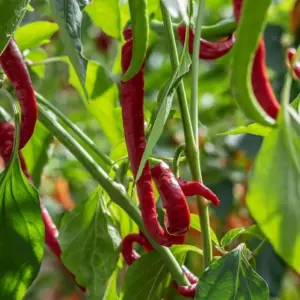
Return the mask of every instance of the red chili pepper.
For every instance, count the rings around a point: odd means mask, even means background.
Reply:
[[[125,139],[132,171],[135,177],[136,177],[140,162],[145,149],[146,143],[144,128],[143,97],[144,99],[144,65],[141,70],[131,79],[125,82],[121,81],[121,100],[123,124],[125,135]],[[136,183],[138,195],[140,202],[142,217],[146,228],[152,238],[158,243],[167,246],[177,243],[183,243],[185,236],[169,236],[160,225],[157,218],[156,206],[152,182],[151,172],[149,162],[147,162],[140,177]],[[133,42],[131,38],[131,28],[124,29],[124,36],[127,41],[122,48],[122,70],[124,75],[129,66],[131,59]]]
[[[213,205],[218,206],[220,202],[220,201],[216,194],[215,194],[200,181],[186,181],[178,177],[178,181],[183,191],[186,196],[191,196],[198,195],[212,202]]]
[[[13,39],[11,39],[7,47],[1,55],[0,58],[0,64],[3,70],[7,77],[10,81],[16,92],[21,108],[22,114],[21,119],[20,140],[20,144],[19,148],[22,149],[28,141],[33,134],[35,125],[37,120],[38,112],[37,105],[32,84],[29,73],[25,64],[21,53],[17,45]]]
[[[170,169],[168,165],[163,162],[157,164],[151,169],[151,173],[160,195],[166,212],[164,221],[167,232],[172,235],[182,235],[186,233],[189,229],[190,223],[190,213],[186,198],[176,178]]]
[[[288,69],[290,69],[293,62],[294,58],[296,54],[296,49],[294,48],[290,48],[287,50],[286,57],[286,62]],[[296,80],[300,79],[300,63],[298,60],[293,66],[293,75]]]
[[[274,119],[276,119],[280,108],[279,104],[277,101],[267,74],[266,58],[265,49],[265,45],[263,37],[261,37],[253,62],[251,79],[253,91],[259,103],[264,110],[268,115]],[[242,10],[243,0],[233,0],[234,15],[238,23],[240,18],[241,8]]]
[[[101,31],[97,36],[95,39],[96,46],[99,50],[101,52],[104,54],[108,54],[108,52],[112,44],[112,38],[109,36],[103,31]]]
[[[152,246],[144,236],[140,234],[128,234],[122,241],[122,254],[126,264],[130,265],[140,258],[140,256],[133,248],[133,243],[137,243],[144,247],[145,251],[150,251],[154,248]]]
[[[140,258],[140,256],[133,248],[133,243],[137,243],[141,245],[147,251],[154,250],[150,244],[147,239],[141,234],[130,234],[125,237],[122,242],[122,254],[125,261],[128,265],[133,264],[136,260]],[[196,292],[196,287],[198,282],[198,278],[185,266],[183,264],[182,269],[185,275],[191,284],[192,285],[186,286],[178,286],[174,280],[172,283],[180,295],[187,297],[194,297]]]
[[[234,35],[230,35],[227,39],[223,41],[211,42],[201,39],[200,42],[200,49],[199,58],[206,60],[210,60],[219,58],[223,56],[229,52],[232,48],[234,44],[235,40],[235,39]],[[177,27],[177,31],[179,39],[182,44],[184,44],[185,40],[186,30],[186,25],[182,24]],[[191,55],[193,51],[194,36],[194,32],[193,29],[190,28],[189,35],[189,51]]]
[[[52,219],[47,210],[41,202],[41,209],[42,217],[45,228],[45,240],[47,245],[51,251],[59,260],[62,264],[64,266],[61,260],[61,249],[57,239],[58,231]],[[13,148],[14,136],[14,125],[9,122],[0,122],[0,142],[1,140],[0,149],[0,155],[3,159],[6,166],[9,160],[12,153]],[[22,169],[24,174],[28,179],[31,183],[32,180],[28,171],[26,165],[24,158],[21,152],[19,152],[19,156]],[[75,276],[65,267],[66,270],[80,289],[84,292],[87,290],[85,288],[76,283]]]

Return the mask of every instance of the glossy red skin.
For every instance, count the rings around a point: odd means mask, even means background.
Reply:
[[[57,239],[58,231],[52,219],[47,210],[41,202],[41,212],[43,221],[45,228],[45,241],[47,245],[51,251],[59,260],[63,264],[61,260],[61,249]],[[0,142],[1,140],[0,149],[0,155],[3,159],[6,166],[8,163],[13,150],[14,134],[14,125],[9,122],[0,122]],[[22,170],[24,174],[31,183],[32,181],[29,173],[23,156],[21,152],[19,152],[19,156]],[[75,276],[66,268],[65,268],[74,281],[83,292],[87,291],[85,288],[76,283]]]
[[[168,233],[172,235],[184,235],[189,230],[190,222],[190,213],[187,201],[185,195],[182,190],[176,178],[166,163],[162,162],[155,165],[151,170],[152,177],[156,185],[158,191],[162,200],[163,206],[166,210],[165,219],[165,226]]]
[[[251,77],[253,92],[261,106],[268,115],[274,119],[276,119],[280,108],[280,106],[276,99],[273,89],[267,75],[266,58],[264,38],[260,38],[259,45],[254,58]]]
[[[251,79],[252,86],[254,95],[261,106],[268,115],[274,119],[276,119],[280,108],[280,106],[273,91],[272,87],[267,75],[266,56],[265,49],[265,45],[263,37],[261,37],[259,43],[254,59],[252,68]],[[243,0],[233,0],[234,15],[237,21],[239,21],[243,3]]]
[[[184,181],[183,179],[179,178],[178,177],[178,181],[180,185],[182,190],[186,196],[192,196],[197,195],[202,197],[210,201],[213,205],[218,206],[220,202],[220,201],[216,194],[215,194],[200,181]]]
[[[140,162],[145,149],[146,143],[144,128],[144,115],[143,111],[144,87],[144,66],[132,79],[131,79],[126,82],[121,81],[121,97],[122,115],[125,138],[127,148],[132,171],[135,177],[136,177]],[[152,180],[149,162],[147,162],[139,179],[136,183],[138,196],[143,220],[146,228],[153,240],[162,245],[169,246],[173,244],[180,244],[184,242],[184,236],[179,238],[168,235],[160,225],[157,219],[155,197],[152,185]],[[132,53],[133,42],[131,38],[131,29],[125,29],[124,36],[127,40],[122,49],[122,59],[121,61],[123,74],[126,72],[130,64]]]
[[[140,258],[140,256],[133,248],[133,244],[136,243],[141,244],[139,245],[143,246],[146,251],[150,251],[153,249],[151,245],[148,241],[143,235],[139,234],[128,234],[122,241],[122,254],[126,264],[130,265]]]
[[[206,60],[211,60],[219,58],[223,56],[229,52],[232,48],[234,44],[235,40],[235,39],[234,35],[230,35],[227,39],[223,41],[211,42],[201,39],[200,42],[200,47],[199,58]],[[186,32],[186,25],[182,24],[177,27],[177,31],[180,42],[184,45]],[[190,28],[189,35],[189,52],[191,55],[193,51],[194,35],[194,31]]]
[[[295,79],[298,79],[299,81],[300,77],[300,62],[298,62],[294,65],[293,72]]]
[[[294,48],[290,48],[287,50],[286,57],[286,63],[288,68],[290,69],[291,67],[291,65],[296,54],[296,49]],[[297,61],[294,65],[293,70],[293,75],[296,80],[299,80],[300,78],[300,62]]]
[[[20,104],[21,110],[21,119],[20,140],[20,144],[19,148],[22,149],[26,144],[33,134],[38,115],[37,103],[35,98],[34,91],[28,70],[24,61],[21,53],[18,47],[13,39],[11,39],[7,47],[1,55],[0,58],[0,64],[3,70],[7,77],[10,81],[15,90]]]
[[[183,265],[182,268],[185,275],[186,276],[190,283],[190,285],[186,286],[178,286],[174,281],[173,284],[177,291],[181,296],[188,297],[195,297],[196,293],[197,284],[198,282],[198,278],[189,270]]]

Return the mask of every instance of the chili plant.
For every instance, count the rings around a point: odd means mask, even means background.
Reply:
[[[300,182],[300,115],[300,47],[299,1],[243,0],[221,1],[113,0],[35,1],[0,1],[0,60],[1,74],[0,119],[0,268],[0,299],[10,300],[27,299],[155,299],[296,299],[300,298],[299,274],[300,268],[299,186]]]

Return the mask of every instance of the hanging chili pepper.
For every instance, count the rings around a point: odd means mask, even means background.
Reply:
[[[280,108],[279,104],[277,101],[267,74],[266,58],[265,49],[265,45],[263,37],[261,37],[259,43],[253,62],[251,76],[251,80],[253,92],[257,100],[261,106],[268,115],[274,119],[276,119]],[[241,13],[243,2],[242,0],[233,0],[234,14],[237,22],[239,21]]]
[[[122,241],[121,247],[122,247],[121,252],[126,264],[130,265],[134,263],[140,256],[133,248],[133,243],[137,243],[144,248],[147,252],[153,250],[153,249],[147,238],[140,234],[128,234]],[[198,278],[183,264],[182,269],[185,275],[191,284],[192,285],[186,286],[178,286],[174,280],[172,283],[180,295],[187,297],[194,297],[196,292],[196,287],[198,282]]]
[[[52,219],[47,210],[41,202],[41,209],[42,217],[45,228],[45,241],[47,245],[51,251],[59,260],[64,267],[61,259],[61,249],[57,239],[58,231]],[[14,125],[9,122],[0,122],[0,142],[1,140],[0,149],[0,155],[3,159],[6,166],[9,161],[12,153],[14,140]],[[26,165],[24,158],[21,152],[19,150],[19,157],[22,169],[24,174],[32,184],[32,180],[28,171]],[[87,290],[85,288],[76,283],[75,276],[65,267],[66,270],[80,289],[84,292]]]
[[[161,197],[166,212],[164,221],[167,232],[172,235],[181,235],[185,234],[189,230],[190,222],[190,213],[186,198],[176,178],[166,163],[162,162],[155,165],[151,170],[152,177],[155,183]]]
[[[143,97],[144,99],[144,64],[140,71],[131,79],[125,82],[121,80],[121,100],[123,124],[125,135],[125,139],[132,171],[135,177],[136,177],[141,159],[145,149],[146,143],[144,128]],[[146,228],[152,238],[158,243],[167,246],[174,244],[180,244],[184,242],[185,236],[171,236],[161,227],[157,219],[156,206],[152,182],[151,172],[149,162],[147,162],[140,177],[136,183],[138,196],[143,220]],[[130,64],[132,53],[133,42],[131,36],[131,28],[126,28],[123,33],[126,41],[122,48],[122,71],[125,73]]]
[[[137,243],[143,247],[146,251],[150,251],[153,249],[152,245],[148,242],[147,238],[140,234],[128,234],[122,241],[121,248],[122,246],[122,254],[126,264],[130,265],[138,259],[140,258],[140,256],[133,248],[133,243]]]
[[[23,148],[33,134],[35,125],[37,120],[38,110],[33,88],[29,73],[26,66],[21,53],[17,45],[13,39],[11,39],[8,45],[0,57],[0,64],[3,70],[7,77],[10,81],[16,92],[21,108],[22,115],[21,116],[20,142],[19,149]]]
[[[229,52],[232,48],[234,44],[235,40],[234,34],[229,36],[223,41],[212,42],[201,39],[200,42],[200,49],[199,58],[206,60],[210,60],[219,58],[223,56]],[[177,31],[179,39],[182,45],[184,45],[186,32],[186,25],[182,24],[177,27]],[[193,51],[194,36],[194,32],[193,29],[190,28],[189,33],[189,51],[191,55]]]
[[[293,61],[295,57],[296,53],[296,49],[294,48],[290,48],[287,50],[286,57],[286,62],[288,69],[291,69],[291,65],[293,65],[292,73],[295,80],[296,78],[296,80],[300,79],[300,63],[298,60],[295,64]]]

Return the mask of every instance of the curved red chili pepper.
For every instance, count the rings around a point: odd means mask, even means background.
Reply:
[[[133,243],[137,243],[141,245],[146,251],[150,251],[153,249],[152,246],[144,236],[140,234],[128,234],[122,241],[121,248],[122,246],[122,254],[126,264],[130,265],[140,258],[140,256],[133,248]]]
[[[123,239],[122,244],[122,254],[125,261],[129,266],[141,257],[133,248],[133,243],[137,243],[141,245],[146,251],[150,251],[153,249],[147,238],[140,234],[129,234]],[[196,288],[198,281],[198,279],[186,266],[182,265],[182,269],[185,275],[191,284],[187,286],[178,286],[174,280],[172,283],[180,295],[187,297],[194,297],[196,293]]]
[[[232,48],[234,44],[235,40],[235,39],[234,35],[230,35],[227,39],[223,41],[211,42],[201,39],[200,42],[200,49],[199,58],[206,60],[210,60],[219,58],[223,56],[229,52]],[[184,44],[185,40],[186,30],[186,25],[182,24],[177,27],[177,31],[179,39],[182,44]],[[190,27],[189,36],[189,51],[191,55],[193,51],[194,36],[194,32]]]
[[[198,195],[212,202],[213,205],[218,206],[220,202],[220,201],[216,194],[215,194],[200,181],[186,181],[178,177],[178,181],[183,191],[186,196],[191,196]]]
[[[267,75],[266,59],[265,48],[265,44],[263,38],[261,38],[254,58],[251,77],[252,83],[253,92],[261,106],[268,115],[274,119],[276,119],[280,108],[279,104],[277,101],[270,82]]]
[[[144,128],[143,97],[144,99],[144,65],[141,70],[131,79],[125,82],[121,81],[121,97],[122,115],[125,138],[127,148],[132,171],[135,177],[136,177],[140,162],[145,149],[146,143]],[[139,197],[142,216],[145,226],[151,237],[158,243],[167,246],[174,244],[180,244],[184,242],[184,236],[179,236],[177,237],[168,235],[160,225],[157,219],[156,205],[152,182],[151,172],[149,162],[147,162],[140,177],[136,182],[138,197]],[[131,38],[131,28],[124,29],[124,36],[127,40],[122,49],[122,58],[121,62],[124,75],[130,64],[132,53],[133,42]]]
[[[22,149],[26,144],[31,137],[34,131],[35,125],[37,120],[38,112],[37,105],[32,84],[29,73],[25,64],[21,53],[18,47],[13,39],[11,39],[7,47],[1,55],[0,58],[0,64],[3,70],[7,77],[10,81],[16,92],[21,108],[22,116],[21,114],[20,144],[19,148]]]
[[[63,264],[61,258],[61,249],[57,239],[58,231],[52,219],[47,210],[41,202],[41,209],[42,217],[45,228],[45,241],[47,245],[53,254],[57,257],[68,273],[72,278],[79,288],[84,292],[87,290],[76,282],[75,277]],[[0,142],[1,140],[0,149],[0,155],[3,159],[6,166],[9,160],[12,153],[14,138],[14,125],[9,122],[0,122]],[[28,171],[26,165],[24,158],[21,152],[19,152],[19,156],[22,169],[24,174],[31,183],[32,180]]]
[[[186,233],[189,229],[190,223],[190,213],[186,198],[176,178],[166,163],[162,162],[155,165],[151,170],[152,177],[155,183],[160,195],[164,207],[166,211],[164,223],[166,228],[167,232],[172,235],[182,235]]]
[[[266,57],[265,50],[265,45],[263,37],[261,37],[254,59],[252,69],[251,79],[253,91],[259,103],[264,110],[268,115],[274,119],[276,119],[280,108],[279,104],[277,101],[270,82],[267,75]],[[233,0],[234,15],[238,23],[240,18],[241,8],[242,10],[243,0]]]

